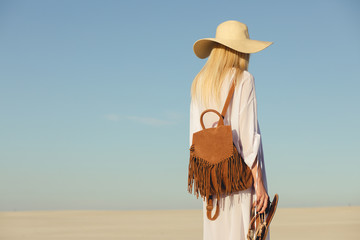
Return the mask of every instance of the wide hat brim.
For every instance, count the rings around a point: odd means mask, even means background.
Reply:
[[[239,40],[234,40],[214,38],[205,38],[196,41],[193,46],[194,53],[200,58],[202,59],[207,57],[210,55],[211,51],[216,43],[218,43],[230,48],[236,51],[246,53],[255,53],[260,51],[266,48],[272,44],[274,43],[272,42],[266,41],[262,41],[250,39],[247,38]]]

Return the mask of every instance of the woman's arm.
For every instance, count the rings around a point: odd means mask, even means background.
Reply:
[[[256,200],[253,205],[258,209],[258,212],[263,213],[267,207],[268,205],[269,196],[268,195],[264,186],[263,182],[263,178],[261,168],[258,168],[257,160],[258,161],[257,156],[254,162],[254,163],[254,164],[251,170],[253,175],[255,191],[256,195]]]
[[[244,158],[245,163],[251,168],[254,180],[254,184],[256,196],[256,201],[254,204],[259,212],[264,212],[268,204],[268,200],[269,198],[264,185],[262,173],[261,168],[259,168],[257,163],[258,159],[258,155],[261,139],[260,133],[258,128],[257,113],[257,105],[255,87],[255,81],[253,75],[252,76],[249,72],[247,78],[243,80],[242,92],[241,94],[239,116],[240,120],[239,121],[240,137],[242,149],[242,154]]]

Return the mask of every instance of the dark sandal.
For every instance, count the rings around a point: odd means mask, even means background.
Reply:
[[[267,236],[269,228],[269,226],[274,216],[277,206],[279,197],[278,196],[276,193],[271,203],[270,200],[268,206],[264,213],[260,213],[262,214],[256,213],[255,215],[255,210],[256,209],[252,208],[252,218],[250,222],[249,228],[247,236],[247,240],[265,240]],[[256,224],[256,228],[255,230],[255,226]],[[265,217],[266,214],[266,219]]]

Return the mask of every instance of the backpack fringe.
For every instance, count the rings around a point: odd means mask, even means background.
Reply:
[[[198,199],[200,193],[202,198],[208,199],[210,195],[216,195],[217,199],[219,199],[221,194],[228,194],[249,188],[253,183],[251,171],[247,166],[237,151],[236,147],[233,144],[233,151],[232,155],[215,164],[210,163],[203,159],[198,157],[193,154],[194,148],[193,144],[190,149],[191,153],[190,156],[188,180],[188,192],[192,193],[192,189],[194,184],[194,193]]]

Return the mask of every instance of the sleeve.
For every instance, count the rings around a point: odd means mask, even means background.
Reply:
[[[192,99],[190,105],[190,122],[189,126],[190,130],[189,139],[189,148],[190,148],[192,144],[192,140],[193,134],[194,133],[202,129],[200,122],[200,116],[198,103],[197,101]]]
[[[256,98],[254,77],[251,74],[250,77],[245,80],[242,87],[240,100],[239,121],[239,127],[240,143],[242,147],[242,153],[245,163],[251,168],[252,168],[259,150],[261,136],[258,128],[257,111],[257,105]]]
[[[195,128],[194,117],[195,112],[194,108],[194,104],[193,100],[191,100],[190,107],[190,120],[189,127],[190,131],[189,136],[189,148],[190,148],[192,144],[192,140],[193,134],[195,130],[193,129]]]

